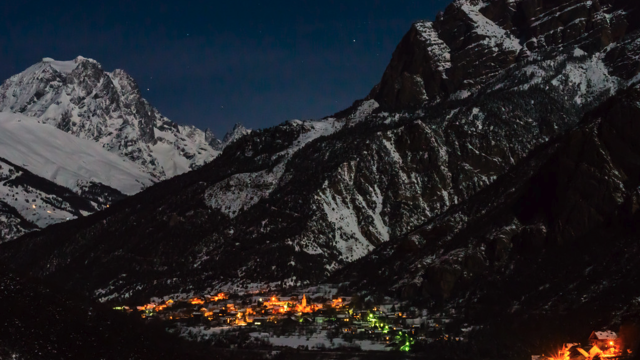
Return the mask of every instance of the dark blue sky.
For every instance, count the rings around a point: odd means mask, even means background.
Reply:
[[[220,137],[237,122],[256,128],[271,126],[293,118],[306,119],[323,117],[348,107],[354,100],[364,97],[380,79],[395,47],[414,20],[431,19],[451,1],[447,0],[384,0],[358,1],[354,0],[238,1],[148,1],[144,0],[74,1],[49,1],[7,0],[0,3],[0,78],[5,79],[45,57],[68,60],[80,55],[98,60],[107,71],[121,67],[136,79],[146,98],[166,116],[179,123],[190,123],[202,128],[210,127]]]

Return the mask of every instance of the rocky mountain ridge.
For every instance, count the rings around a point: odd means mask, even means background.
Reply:
[[[415,23],[399,44],[379,84],[374,88],[369,97],[375,99],[384,109],[397,110],[415,109],[445,99],[465,97],[483,88],[486,83],[500,75],[505,70],[529,58],[552,57],[569,47],[590,53],[605,51],[609,65],[614,69],[613,63],[630,65],[630,69],[617,71],[637,71],[637,64],[628,64],[637,60],[637,44],[630,52],[624,45],[627,35],[638,29],[636,4],[628,0],[600,1],[582,1],[506,0],[500,1],[456,0],[432,22],[423,21]]]

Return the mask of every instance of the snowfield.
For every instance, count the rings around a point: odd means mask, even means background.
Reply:
[[[17,165],[26,168],[33,173],[74,191],[78,190],[79,181],[92,181],[104,184],[116,189],[125,194],[134,194],[153,183],[151,176],[141,171],[138,165],[114,153],[107,151],[99,144],[89,140],[81,139],[47,124],[42,123],[37,119],[11,113],[0,113],[0,156]]]

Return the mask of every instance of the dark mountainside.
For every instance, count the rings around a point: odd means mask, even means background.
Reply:
[[[640,85],[614,97],[586,116],[579,127],[557,140],[541,146],[515,168],[469,199],[405,236],[385,244],[363,259],[340,272],[334,282],[351,282],[347,288],[408,299],[419,304],[430,304],[434,311],[452,310],[465,314],[468,324],[493,324],[505,340],[502,356],[508,358],[518,349],[524,357],[527,350],[546,343],[557,346],[563,341],[587,336],[592,328],[640,325],[640,270],[636,264],[640,249],[640,191],[639,141]]]
[[[435,311],[446,309],[466,314],[470,325],[485,325],[484,330],[475,334],[477,347],[460,352],[460,358],[516,358],[551,339],[557,341],[599,326],[635,322],[638,275],[634,261],[638,254],[637,218],[640,153],[637,137],[640,97],[636,84],[640,66],[640,15],[635,1],[497,0],[486,2],[457,0],[433,22],[417,22],[400,43],[379,85],[351,108],[319,121],[293,121],[244,135],[226,147],[220,156],[197,170],[166,180],[101,212],[26,235],[0,247],[0,259],[16,269],[100,300],[146,301],[149,297],[181,293],[302,285],[323,281],[351,283],[346,289],[390,295],[430,306]],[[481,347],[487,336],[493,344],[505,344],[502,354]],[[429,349],[458,355],[455,349]]]
[[[10,273],[5,266],[0,265],[0,296],[3,306],[0,331],[0,358],[5,359],[45,360],[68,359],[214,359],[260,359],[260,355],[232,356],[221,351],[214,351],[204,344],[200,345],[178,340],[156,324],[143,324],[138,317],[129,316],[113,310],[107,306],[96,303],[78,293],[70,292],[62,293],[43,284],[37,279],[24,278]]]

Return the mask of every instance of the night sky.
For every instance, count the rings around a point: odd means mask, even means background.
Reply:
[[[7,0],[0,3],[0,76],[3,80],[46,57],[67,61],[80,55],[98,60],[107,72],[121,67],[136,79],[145,97],[166,116],[180,124],[193,124],[203,129],[209,126],[220,138],[238,121],[251,128],[269,127],[290,119],[322,118],[350,106],[354,100],[363,98],[380,79],[395,47],[414,21],[434,18],[451,0],[379,1],[334,0],[258,1],[118,1],[49,1]]]

